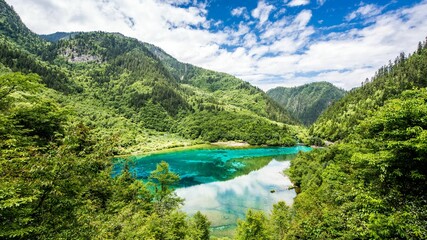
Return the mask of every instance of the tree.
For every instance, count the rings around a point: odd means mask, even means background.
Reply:
[[[282,240],[287,232],[290,226],[292,218],[289,206],[287,206],[285,202],[281,201],[279,202],[273,206],[273,209],[271,217],[271,222],[273,229],[273,234],[274,234],[273,238],[277,240]]]
[[[157,166],[155,170],[150,174],[149,179],[154,183],[153,185],[155,190],[154,199],[157,202],[156,207],[160,215],[162,215],[169,211],[177,208],[183,201],[181,198],[177,197],[173,190],[172,186],[176,184],[180,179],[178,175],[172,172],[170,172],[168,163],[162,160]]]
[[[25,75],[19,72],[17,73],[9,73],[0,76],[0,107],[7,102],[9,97],[15,92],[22,92],[33,93],[40,89],[42,85],[40,83],[40,78],[35,74]]]
[[[246,214],[246,220],[238,222],[237,234],[236,239],[241,240],[267,240],[271,239],[270,233],[268,227],[268,220],[263,212],[257,211],[249,210]]]
[[[192,239],[195,240],[209,240],[210,238],[210,231],[209,229],[211,224],[210,222],[205,215],[204,215],[199,211],[192,217],[191,222],[190,229],[193,233],[192,234]]]

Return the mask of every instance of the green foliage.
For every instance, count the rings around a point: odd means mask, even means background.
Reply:
[[[273,210],[271,216],[272,234],[273,232],[272,239],[283,240],[289,229],[291,226],[292,215],[289,206],[287,206],[285,202],[281,201],[282,202],[279,202],[273,206]]]
[[[0,238],[5,239],[127,239],[131,238],[156,239],[207,239],[209,224],[204,216],[200,214],[191,219],[177,209],[182,200],[176,197],[170,187],[179,179],[177,175],[169,171],[167,163],[161,163],[151,176],[159,185],[154,184],[155,191],[150,191],[146,184],[136,180],[126,167],[121,175],[115,178],[111,177],[111,161],[114,139],[101,139],[92,134],[91,130],[59,105],[54,98],[50,98],[51,91],[39,83],[40,79],[35,74],[27,75],[20,73],[7,73],[0,76],[0,91],[2,95],[0,101]]]
[[[180,179],[178,175],[169,171],[169,164],[164,161],[163,161],[157,165],[156,170],[155,170],[150,174],[149,179],[153,181],[154,182],[156,187],[155,189],[157,200],[161,202],[167,196],[173,193],[173,189],[170,187],[177,183]]]
[[[183,119],[179,124],[176,131],[180,133],[185,137],[194,139],[198,138],[210,142],[221,141],[242,140],[254,145],[266,144],[273,145],[285,145],[290,146],[295,144],[295,140],[286,125],[281,125],[256,116],[237,112],[213,111],[202,111],[194,114]]]
[[[202,214],[198,211],[192,218],[192,220],[189,227],[191,229],[193,233],[190,235],[192,235],[191,239],[198,240],[209,240],[210,238],[210,233],[209,229],[211,225],[211,224],[205,215]]]
[[[12,101],[17,96],[13,97],[14,93],[19,92],[26,92],[33,93],[37,92],[37,89],[41,88],[40,81],[38,76],[34,74],[30,75],[25,75],[21,73],[7,73],[0,76],[0,102],[2,103],[1,108],[4,109],[8,107],[8,103]]]
[[[40,91],[47,91],[37,83],[37,78],[33,75],[26,76],[21,74],[3,74],[2,90],[5,86],[20,91],[15,93],[10,93],[7,106],[1,109],[2,115],[0,136],[2,140],[0,146],[0,156],[1,196],[2,222],[1,229],[2,237],[9,238],[32,236],[48,236],[50,231],[58,231],[68,223],[72,224],[75,219],[70,212],[76,205],[74,198],[77,194],[76,185],[90,180],[77,173],[73,181],[66,176],[80,171],[79,167],[80,161],[75,157],[75,153],[61,143],[65,120],[62,116],[62,112],[54,101],[44,96],[32,93],[36,87]],[[61,144],[61,147],[53,147],[57,144]],[[84,174],[90,178],[90,172]]]
[[[427,187],[425,183],[427,178],[427,138],[427,94],[425,78],[425,68],[427,56],[426,45],[420,43],[417,52],[407,58],[402,53],[394,64],[381,68],[371,82],[365,82],[362,88],[354,90],[327,110],[314,125],[311,130],[316,136],[310,138],[314,141],[322,140],[318,136],[341,141],[325,149],[317,149],[309,153],[300,154],[296,159],[292,160],[291,167],[287,172],[294,184],[298,194],[291,210],[284,210],[273,211],[272,219],[282,216],[291,220],[277,230],[285,232],[284,239],[427,239],[427,198]]]
[[[21,72],[26,73],[35,73],[41,76],[45,84],[49,87],[62,92],[66,93],[70,93],[80,91],[79,87],[73,82],[68,79],[66,71],[65,71],[59,67],[40,60],[36,56],[31,54],[26,51],[21,49],[18,45],[6,39],[4,36],[0,35],[0,62],[9,68],[13,71]]]
[[[403,92],[400,98],[387,101],[384,107],[380,108],[378,112],[373,116],[363,121],[360,125],[357,131],[361,135],[362,139],[368,139],[365,144],[370,146],[381,158],[376,157],[372,157],[368,154],[358,156],[359,160],[365,164],[377,166],[376,173],[382,181],[377,185],[381,188],[394,189],[399,192],[404,192],[411,195],[420,196],[427,194],[426,187],[418,183],[427,180],[427,143],[426,139],[427,135],[427,90],[423,89]]]
[[[354,239],[427,239],[426,204],[427,188],[424,183],[427,177],[426,139],[427,123],[427,89],[404,91],[399,98],[389,100],[370,117],[362,121],[357,127],[354,133],[343,142],[324,149],[302,154],[293,161],[291,168],[288,172],[292,180],[301,193],[296,198],[293,209],[295,213],[286,236],[288,238]]]
[[[241,240],[266,240],[271,239],[271,234],[269,230],[268,220],[264,213],[257,211],[249,210],[246,214],[246,218],[244,221],[240,220],[238,224],[236,239]]]
[[[274,100],[280,104],[291,113],[294,118],[307,125],[314,123],[321,113],[329,106],[340,99],[345,96],[345,91],[336,87],[330,83],[324,82],[316,82],[314,83],[306,84],[302,86],[290,88],[279,87],[268,91],[267,94]]]

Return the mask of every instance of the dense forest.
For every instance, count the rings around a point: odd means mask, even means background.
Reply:
[[[0,239],[128,239],[132,238],[147,239],[209,239],[209,221],[200,212],[190,219],[178,209],[182,201],[173,192],[171,187],[179,178],[168,170],[168,163],[161,163],[150,176],[150,183],[145,184],[133,178],[126,168],[117,179],[110,176],[112,165],[111,160],[115,139],[100,139],[91,134],[89,128],[80,122],[75,121],[69,110],[62,107],[51,97],[52,91],[44,86],[36,74],[10,73],[0,75],[1,88],[0,93],[0,155]],[[149,191],[154,187],[157,191]]]
[[[180,178],[162,161],[151,174],[147,183],[135,180],[127,165],[119,176],[111,178],[112,157],[118,154],[220,140],[242,140],[252,144],[291,145],[303,139],[296,119],[259,89],[232,76],[203,69],[179,62],[159,48],[118,34],[98,32],[84,33],[62,33],[41,37],[29,31],[4,0],[0,0],[0,239],[210,239],[209,221],[201,212],[189,217],[179,209],[183,200],[177,197],[172,187]],[[248,209],[246,219],[238,222],[236,239],[427,239],[427,42],[420,42],[417,51],[408,56],[402,53],[396,60],[381,68],[374,77],[331,104],[311,127],[310,132],[313,138],[335,141],[334,145],[298,155],[287,172],[294,184],[298,194],[291,208],[283,202],[277,203],[270,214]]]
[[[306,125],[310,125],[315,122],[321,113],[332,104],[343,97],[345,95],[345,91],[336,87],[332,84],[327,82],[315,82],[296,87],[289,88],[279,87],[267,91],[267,94],[274,100],[283,106],[295,118]]]

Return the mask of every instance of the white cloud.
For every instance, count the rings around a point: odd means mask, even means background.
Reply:
[[[379,7],[374,4],[366,4],[368,5],[363,5],[361,6],[356,10],[347,15],[345,18],[348,21],[350,21],[357,18],[365,18],[375,16],[380,14],[382,10],[383,9]]]
[[[247,11],[245,7],[240,7],[233,9],[231,12],[232,16],[240,16],[246,11]]]
[[[321,6],[327,1],[325,0],[317,0],[318,5]]]
[[[287,5],[292,7],[301,6],[308,5],[310,2],[310,0],[294,0],[290,1]]]
[[[168,3],[172,5],[172,4],[177,5],[188,4],[192,1],[190,0],[164,0],[162,1]]]
[[[249,13],[248,15],[248,11],[246,7],[239,7],[237,8],[236,8],[231,11],[231,15],[237,17],[242,17],[246,20],[249,20],[250,18]]]
[[[253,17],[259,20],[260,25],[262,25],[268,20],[270,13],[274,8],[274,6],[268,4],[262,0],[258,2],[257,8],[255,8],[252,12],[252,17]]]
[[[309,10],[303,10],[297,15],[294,22],[297,23],[300,28],[302,28],[306,27],[306,26],[310,20],[312,16],[312,12]]]

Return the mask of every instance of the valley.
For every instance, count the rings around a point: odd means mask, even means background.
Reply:
[[[62,32],[38,35],[29,30],[12,7],[5,0],[0,0],[0,239],[7,239],[244,239],[427,239],[427,61],[427,41],[420,41],[417,50],[409,54],[403,53],[382,67],[359,87],[346,91],[326,82],[317,82],[290,88],[279,87],[266,92],[232,75],[202,68],[179,61],[158,47],[121,34],[98,31],[86,32]]]

